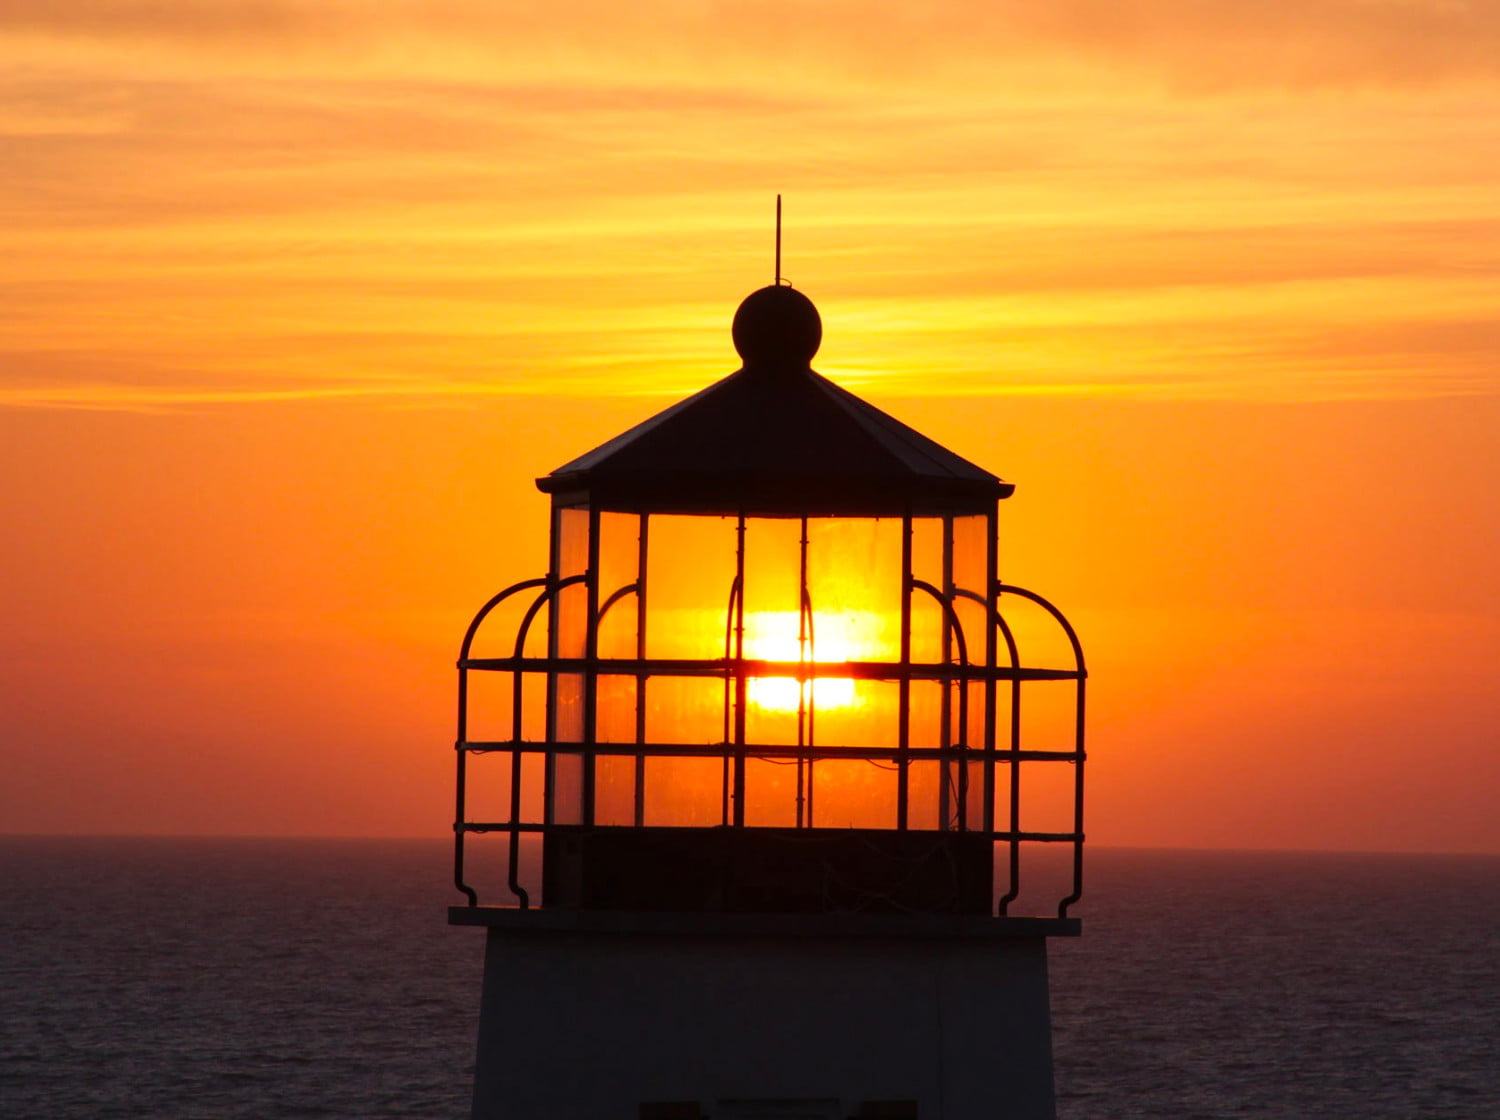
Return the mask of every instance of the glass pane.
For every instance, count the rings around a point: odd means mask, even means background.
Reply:
[[[554,550],[555,573],[561,580],[587,571],[589,515],[587,509],[564,509],[556,511]],[[584,656],[587,627],[588,596],[586,586],[581,582],[563,589],[555,599],[556,612],[553,631],[557,656],[576,658]]]
[[[954,519],[952,537],[952,603],[963,641],[955,639],[952,644],[952,660],[957,661],[961,651],[966,649],[968,663],[972,665],[986,664],[987,609],[985,601],[988,594],[988,519],[984,517],[962,517]]]
[[[598,756],[596,760],[595,823],[599,825],[635,825],[635,789],[636,759],[622,756]]]
[[[606,584],[600,595],[600,616],[598,626],[597,647],[599,658],[634,660],[637,656],[638,597],[629,584]]]
[[[747,682],[745,734],[747,744],[769,746],[795,746],[805,742],[807,723],[804,686],[800,686],[795,677],[778,677],[752,678]]]
[[[981,597],[985,596],[988,583],[987,565],[988,551],[988,518],[983,515],[953,518],[952,538],[953,542],[952,575],[954,586],[975,592]]]
[[[648,826],[707,827],[723,824],[723,790],[724,760],[715,758],[652,758],[646,760],[646,778],[644,794],[644,823]]]
[[[924,582],[941,591],[945,580],[944,558],[946,535],[945,520],[938,518],[914,518],[912,524],[912,578]],[[942,661],[943,612],[937,600],[923,590],[912,593],[911,655],[913,662],[930,664]]]
[[[913,761],[908,768],[908,829],[936,830],[939,822],[938,812],[940,776],[939,764],[934,761]]]
[[[746,657],[794,662],[799,659],[800,561],[801,522],[796,519],[750,518],[746,521],[745,566]]]
[[[971,831],[984,831],[986,827],[984,817],[984,762],[973,761],[966,764],[968,771],[968,796],[966,804],[966,828]]]
[[[898,774],[895,764],[862,760],[820,760],[814,764],[813,825],[822,828],[894,828],[897,823]]]
[[[647,715],[646,741],[656,743],[705,745],[725,742],[725,688],[722,680],[711,678],[684,678],[657,676],[646,681]]]
[[[558,742],[581,742],[583,738],[584,705],[583,700],[583,675],[571,674],[556,674],[555,682],[554,727],[554,739]]]
[[[634,658],[637,654],[638,597],[635,591],[627,590],[635,585],[638,579],[640,524],[642,519],[637,515],[605,512],[600,515],[600,537],[598,559],[600,620],[597,640],[599,656],[603,658]]]
[[[822,518],[808,522],[808,591],[813,611],[812,655],[819,662],[894,660],[899,659],[902,586],[902,522],[898,519]]]
[[[596,679],[596,718],[595,741],[601,743],[633,743],[637,741],[636,699],[637,681],[634,676],[602,675]]]
[[[747,788],[745,822],[750,827],[793,827],[797,824],[798,766],[794,760],[771,760],[750,758],[746,763],[746,784]]]
[[[553,823],[564,825],[575,825],[583,823],[583,782],[584,760],[580,754],[560,752],[552,755],[553,775],[551,812]]]
[[[588,605],[588,591],[585,583],[577,583],[561,589],[554,598],[556,613],[555,639],[557,656],[565,658],[583,658],[586,652]]]
[[[574,507],[555,510],[555,525],[556,573],[560,579],[584,573],[588,565],[588,542],[589,510],[585,507]]]
[[[648,523],[649,549],[646,586],[647,654],[651,658],[696,659],[724,657],[728,605],[736,569],[736,519],[716,517],[652,516]]]
[[[819,680],[813,684],[812,695],[816,702],[809,728],[811,741],[820,746],[835,746],[893,748],[899,746],[899,685],[892,681],[856,680]]]
[[[546,756],[540,753],[524,753],[522,757],[522,797],[520,823],[531,824],[543,824],[545,817],[544,799]]]
[[[955,736],[957,741],[973,749],[983,749],[985,745],[985,684],[977,681],[966,684],[967,694],[966,716],[967,722],[955,721]]]
[[[934,681],[913,681],[910,686],[909,746],[914,747],[932,748],[943,746],[941,721],[943,685]]]

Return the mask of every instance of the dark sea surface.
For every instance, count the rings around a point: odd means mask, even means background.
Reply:
[[[0,838],[0,1119],[464,1117],[467,1109],[480,980],[482,933],[445,926],[449,848],[440,841],[189,840]],[[1055,1046],[1060,1120],[1151,1118],[1500,1118],[1500,860],[1494,857],[1101,851],[1090,852],[1083,938],[1051,943]]]

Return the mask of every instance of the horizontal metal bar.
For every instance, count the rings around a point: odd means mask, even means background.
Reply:
[[[828,745],[806,746],[748,744],[741,748],[732,744],[657,744],[597,743],[590,746],[574,742],[517,741],[470,741],[457,744],[457,749],[471,753],[508,752],[517,751],[524,754],[564,753],[627,757],[733,757],[743,752],[747,757],[763,759],[827,759],[895,761],[904,758],[913,760],[984,761],[989,760],[999,763],[1018,761],[1063,761],[1076,763],[1085,759],[1083,752],[997,749],[988,752],[981,748],[953,747],[912,747],[907,749]]]
[[[579,826],[550,825],[536,822],[513,824],[506,822],[463,822],[455,825],[455,831],[478,834],[507,832],[540,833],[551,831],[574,833],[579,832]],[[987,833],[977,830],[967,830],[964,835],[981,837],[996,842],[1069,843],[1083,841],[1083,833],[1017,832],[1000,831]],[[910,829],[914,831],[941,835],[954,830],[926,829]],[[596,830],[624,829],[632,827],[627,825],[595,826]],[[833,831],[825,829],[804,829],[808,832]],[[753,827],[746,827],[746,831],[757,831]],[[894,827],[887,831],[897,832]],[[654,826],[670,828],[674,826]]]
[[[792,678],[804,681],[847,679],[891,681],[910,680],[961,681],[1027,681],[1078,680],[1084,675],[1075,670],[931,663],[909,663],[878,661],[822,662],[719,659],[614,659],[513,657],[509,658],[465,658],[458,663],[460,669],[520,673],[562,673],[657,677],[715,678],[735,677],[758,678]]]
[[[455,825],[455,831],[479,834],[502,832],[541,833],[558,826],[551,826],[538,822],[512,824],[507,822],[461,822]]]

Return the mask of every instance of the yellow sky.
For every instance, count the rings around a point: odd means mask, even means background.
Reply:
[[[1472,3],[1332,2],[586,4],[579,3],[0,2],[0,476],[11,603],[0,727],[14,773],[0,785],[0,830],[441,834],[446,825],[451,654],[468,612],[502,584],[541,568],[545,505],[529,480],[735,366],[726,325],[740,297],[770,280],[772,196],[787,195],[786,275],[820,304],[826,330],[817,368],[1020,486],[1004,508],[1006,573],[1072,609],[1097,671],[1090,836],[1105,843],[1500,849],[1493,811],[1500,715],[1490,674],[1500,647],[1495,437],[1500,418],[1500,10]]]

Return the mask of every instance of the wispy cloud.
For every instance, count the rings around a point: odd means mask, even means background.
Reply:
[[[1500,269],[1500,15],[1475,5],[1194,2],[869,5],[351,3],[347,2],[0,3],[0,252],[4,254],[0,407],[343,396],[374,399],[448,393],[665,392],[694,386],[732,365],[723,324],[738,297],[765,276],[769,195],[788,191],[787,273],[825,304],[830,370],[955,393],[1075,391],[1265,397],[1494,391],[1500,380],[1484,328]]]
[[[564,0],[552,3],[473,0],[394,0],[376,5],[339,0],[174,0],[170,2],[6,0],[0,4],[0,24],[20,43],[57,42],[228,57],[232,72],[273,63],[289,75],[357,65],[385,74],[447,73],[487,64],[606,79],[609,73],[719,76],[718,84],[779,87],[816,83],[826,73],[887,84],[1010,69],[1034,78],[1038,53],[1048,65],[1074,61],[1201,89],[1401,85],[1500,78],[1500,12],[1492,4],[1417,0],[1130,0],[1064,0],[1042,5],[1023,0],[938,0],[922,5],[870,4],[861,0],[769,0],[753,5],[714,0],[690,4],[653,0],[623,6],[603,0]]]

